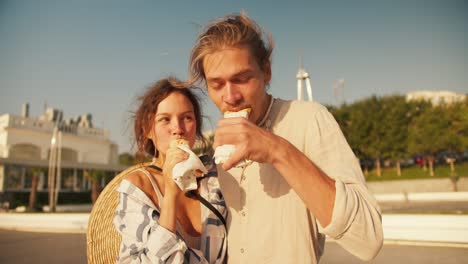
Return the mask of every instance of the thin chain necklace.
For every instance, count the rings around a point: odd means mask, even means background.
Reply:
[[[268,122],[271,120],[267,120],[270,114],[273,104],[275,100],[275,99],[271,94],[270,96],[270,100],[269,105],[265,114],[261,120],[258,124],[259,127],[265,127],[268,131],[270,128],[271,122]]]

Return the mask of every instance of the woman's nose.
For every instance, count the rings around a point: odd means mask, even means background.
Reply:
[[[184,133],[184,127],[182,122],[178,120],[174,120],[171,125],[171,133],[174,135],[183,135]]]

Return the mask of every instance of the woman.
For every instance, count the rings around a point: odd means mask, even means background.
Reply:
[[[186,195],[171,178],[174,165],[186,159],[189,155],[179,148],[171,146],[170,142],[176,139],[185,139],[192,148],[197,138],[201,139],[202,116],[198,100],[190,90],[175,79],[161,79],[140,98],[141,104],[135,114],[134,129],[138,152],[151,156],[153,160],[149,166],[144,166],[140,169],[126,176],[117,190],[120,194],[120,200],[114,220],[115,228],[123,236],[117,263],[224,263],[226,254],[226,232],[224,222],[227,212],[223,198],[219,190],[216,171],[216,166],[211,166],[211,158],[201,157],[209,173],[198,179],[198,189]],[[194,197],[201,197],[209,202],[207,207]]]

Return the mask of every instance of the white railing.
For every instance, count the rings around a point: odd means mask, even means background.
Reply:
[[[41,120],[36,118],[28,118],[10,115],[8,115],[8,122],[7,126],[9,127],[22,128],[36,130],[44,131],[52,133],[54,128],[54,122]],[[77,127],[71,126],[66,126],[61,129],[65,133],[69,133],[81,136],[105,139],[109,138],[109,133],[107,130],[98,128],[92,128],[76,126]]]
[[[40,120],[35,118],[28,118],[9,115],[9,118],[8,127],[21,128],[22,128],[45,131],[52,133],[54,127],[54,123],[49,121]]]

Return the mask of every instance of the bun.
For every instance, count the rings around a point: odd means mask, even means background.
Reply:
[[[169,147],[171,148],[175,148],[180,145],[182,145],[189,146],[189,142],[187,140],[183,139],[175,139],[171,141]]]
[[[251,111],[251,108],[246,108],[237,112],[233,112],[229,111],[224,112],[224,118],[230,118],[241,117],[248,118],[249,115]]]

